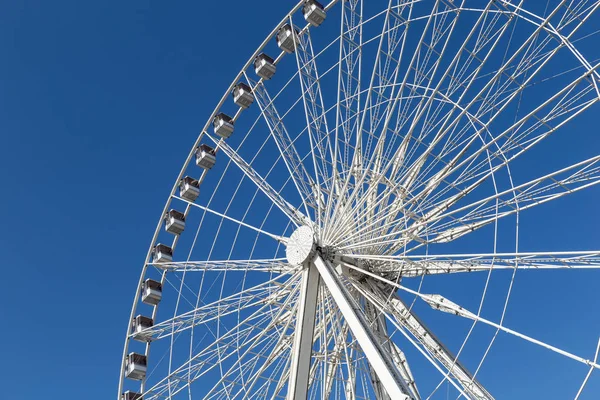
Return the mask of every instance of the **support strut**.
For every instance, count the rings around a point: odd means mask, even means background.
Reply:
[[[390,355],[384,348],[371,329],[363,313],[353,301],[350,295],[330,262],[322,259],[320,255],[316,255],[311,265],[315,265],[321,277],[349,326],[354,336],[361,347],[370,364],[390,398],[396,400],[405,400],[412,399],[409,395],[410,391],[407,384],[396,369]]]
[[[320,282],[320,276],[314,264],[310,263],[306,263],[303,273],[297,317],[292,354],[287,400],[307,400],[314,331],[317,300]]]

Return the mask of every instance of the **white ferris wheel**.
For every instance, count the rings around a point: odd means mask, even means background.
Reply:
[[[505,379],[497,368],[492,379],[486,372],[501,337],[542,350],[566,366],[584,367],[571,398],[584,396],[587,382],[599,364],[593,350],[585,355],[526,333],[504,319],[514,309],[511,294],[520,277],[544,278],[568,269],[562,276],[595,280],[600,266],[600,247],[562,248],[526,239],[528,225],[569,203],[595,212],[600,178],[599,140],[577,125],[579,116],[599,111],[600,90],[599,1],[335,0],[325,4],[307,0],[296,4],[252,55],[216,106],[189,154],[169,196],[144,263],[128,327],[119,382],[119,399],[410,399],[447,398],[494,399],[493,381]],[[593,337],[599,332],[579,332]]]

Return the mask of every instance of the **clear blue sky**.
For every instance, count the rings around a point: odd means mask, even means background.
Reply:
[[[248,23],[247,14],[254,15],[252,2],[236,1],[224,11],[218,2],[186,2],[176,3],[136,2],[24,1],[2,3],[0,10],[0,133],[0,169],[3,179],[0,201],[4,214],[0,236],[0,248],[5,255],[0,303],[0,381],[3,399],[57,398],[68,393],[88,393],[88,399],[107,399],[115,396],[123,341],[131,303],[147,247],[158,218],[176,175],[198,132],[228,84],[260,42],[291,5],[288,1],[265,6],[265,25],[255,24],[252,29],[233,30],[231,26]],[[215,63],[210,56],[215,44],[227,43],[229,55]]]
[[[3,212],[0,234],[0,250],[3,257],[0,296],[0,399],[53,399],[73,395],[92,400],[114,398],[125,331],[136,284],[153,229],[177,173],[202,125],[237,71],[295,1],[256,2],[231,0],[223,1],[155,2],[5,1],[0,8],[0,165],[2,179],[0,202]],[[546,322],[533,324],[526,316],[510,320],[525,331],[571,346],[569,350],[591,358],[599,331],[597,274],[575,279],[566,276],[541,282],[526,278],[514,294],[521,304],[529,304],[526,315],[537,312]],[[556,225],[572,227],[587,240],[567,243],[562,249],[597,249],[599,217],[574,208],[554,221],[538,220],[543,237],[533,242],[559,247],[569,235],[552,235]],[[537,387],[546,374],[555,382],[565,376],[575,391],[586,369],[560,358],[558,365],[574,369],[556,371],[554,365],[533,371]],[[497,370],[498,376],[509,376],[524,388],[528,382],[517,365],[514,372]],[[541,354],[528,345],[518,344],[515,361]],[[600,386],[596,380],[585,398],[600,398]],[[521,391],[518,386],[498,394],[500,399]],[[541,299],[555,299],[553,313],[541,303]],[[211,54],[225,45],[226,54],[215,61]],[[539,398],[557,399],[549,381],[548,391]],[[596,129],[589,118],[578,126],[583,129]],[[587,210],[597,210],[598,189],[588,200],[596,204]],[[556,301],[564,289],[570,293],[565,301]]]

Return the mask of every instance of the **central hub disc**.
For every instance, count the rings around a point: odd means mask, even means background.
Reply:
[[[313,230],[307,225],[299,227],[293,232],[288,241],[286,248],[286,256],[289,263],[293,265],[300,265],[307,261],[315,253],[315,243]]]

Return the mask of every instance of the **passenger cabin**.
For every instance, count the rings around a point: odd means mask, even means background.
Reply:
[[[196,153],[196,165],[204,169],[211,169],[215,165],[216,161],[216,157],[215,150],[211,147],[205,144],[201,144]]]
[[[130,391],[126,391],[126,392],[122,394],[122,400],[142,400],[142,395],[138,393]]]
[[[240,82],[234,88],[232,92],[235,104],[243,108],[248,108],[252,104],[254,100],[254,96],[251,89],[246,83]]]
[[[322,4],[315,0],[306,0],[303,9],[303,13],[305,20],[313,26],[318,27],[324,21],[326,17],[326,13]]]
[[[276,39],[277,39],[277,44],[281,50],[289,54],[295,52],[295,45],[294,43],[296,38],[297,32],[293,29],[289,23],[279,29]]]
[[[185,228],[185,215],[178,211],[171,209],[165,216],[165,228],[167,232],[172,233],[177,235],[182,233]]]
[[[151,339],[151,335],[144,333],[144,330],[151,328],[153,325],[153,319],[151,318],[140,315],[137,315],[132,322],[132,329],[133,339],[138,341],[145,342],[149,342]]]
[[[263,79],[268,80],[272,78],[276,71],[276,66],[273,59],[264,53],[260,53],[254,60],[255,73]]]
[[[173,262],[173,252],[172,248],[166,245],[158,243],[154,248],[152,252],[152,262],[154,263]]]
[[[234,125],[233,119],[229,116],[223,113],[220,113],[214,117],[213,122],[214,133],[221,137],[226,139],[230,137],[234,130]],[[251,100],[248,106],[253,102]],[[236,104],[241,105],[236,102]]]
[[[141,294],[141,298],[143,303],[151,305],[157,305],[161,301],[162,297],[162,284],[159,282],[151,279],[147,279],[142,283]]]
[[[200,187],[198,180],[188,176],[187,176],[181,180],[180,185],[180,197],[181,197],[193,203],[198,197],[200,192],[199,186]]]
[[[137,380],[141,380],[145,378],[147,369],[147,356],[136,353],[129,353],[126,359],[126,367],[125,376],[130,379]]]

